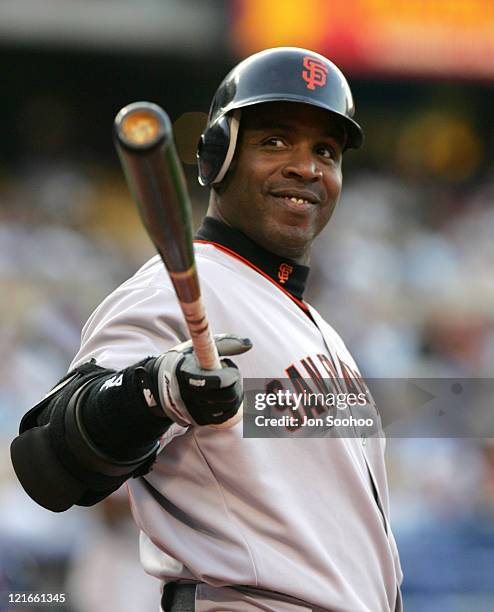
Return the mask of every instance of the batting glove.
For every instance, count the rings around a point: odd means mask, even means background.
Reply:
[[[243,400],[243,387],[241,375],[235,363],[229,359],[221,359],[222,369],[206,370],[199,367],[190,340],[171,349],[155,360],[153,370],[157,377],[159,395],[161,406],[168,417],[182,426],[195,425],[219,425],[230,419],[238,412]],[[253,345],[249,339],[243,339],[235,335],[222,334],[213,336],[220,357],[242,354],[251,349]]]

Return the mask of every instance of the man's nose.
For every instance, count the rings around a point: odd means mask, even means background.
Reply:
[[[288,178],[296,178],[305,182],[314,182],[321,179],[323,174],[320,166],[314,156],[313,152],[301,148],[292,150],[290,157],[283,168],[283,175]]]

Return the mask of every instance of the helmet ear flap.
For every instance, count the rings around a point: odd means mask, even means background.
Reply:
[[[224,177],[233,158],[237,139],[240,115],[240,110],[236,110],[231,114],[220,117],[216,122],[207,127],[201,136],[198,145],[197,153],[198,167],[198,175],[199,183],[203,186],[208,186],[214,183],[219,183]]]
[[[214,183],[223,165],[229,147],[230,139],[230,130],[228,116],[223,116],[216,122],[208,127],[203,133],[200,138],[197,151],[198,169],[198,175],[199,183],[203,186],[208,186]]]

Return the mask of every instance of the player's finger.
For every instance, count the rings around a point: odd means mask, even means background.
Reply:
[[[239,336],[232,334],[217,334],[215,337],[215,342],[220,356],[230,356],[244,353],[251,349],[253,345],[249,338],[240,338]]]

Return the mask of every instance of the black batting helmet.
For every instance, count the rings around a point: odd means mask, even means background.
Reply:
[[[279,47],[262,51],[247,58],[240,63],[227,75],[218,88],[213,98],[206,127],[201,137],[197,153],[200,183],[205,186],[221,182],[227,171],[235,151],[241,108],[265,102],[282,101],[305,103],[325,109],[341,120],[347,135],[345,148],[359,148],[363,140],[362,128],[352,119],[354,112],[354,105],[350,88],[344,75],[331,61],[319,54],[305,49],[293,47]]]

